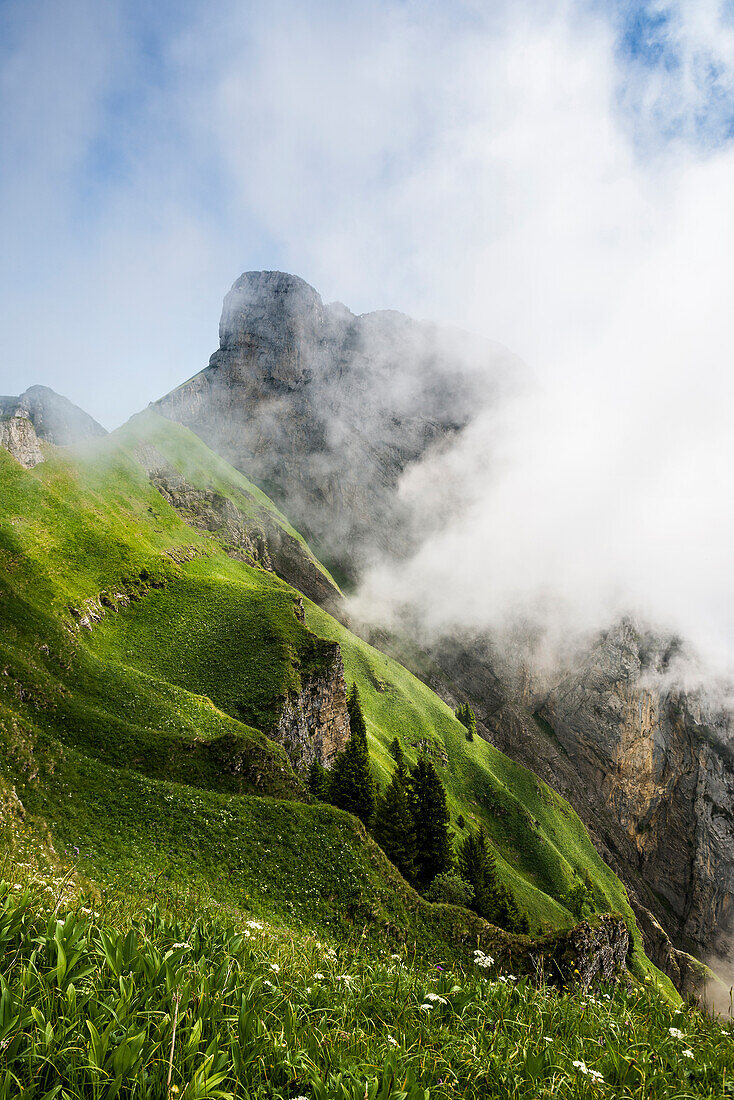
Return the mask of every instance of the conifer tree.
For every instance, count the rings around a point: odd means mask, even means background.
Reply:
[[[307,783],[309,791],[314,797],[320,801],[325,802],[329,801],[329,790],[330,778],[329,773],[317,759],[314,759],[309,769]]]
[[[444,787],[431,761],[426,756],[421,756],[411,774],[410,780],[409,801],[415,832],[416,854],[416,878],[419,885],[424,888],[439,874],[449,871],[453,865],[453,855],[449,828],[450,820]]]
[[[405,789],[407,790],[409,783],[409,774],[402,747],[398,739],[394,738],[390,745],[390,752],[396,763],[396,773],[399,775]]]
[[[402,772],[397,765],[395,770],[385,789],[378,797],[373,818],[372,834],[379,845],[408,882],[414,882],[416,877],[416,868],[415,863],[416,849],[414,827],[405,782],[407,771]]]
[[[474,711],[467,702],[459,705],[455,711],[455,715],[459,721],[463,724],[466,730],[466,736],[467,740],[472,741],[476,732],[476,717]]]
[[[495,855],[484,828],[475,832],[471,832],[462,842],[459,852],[459,865],[462,875],[474,890],[473,908],[478,914],[498,927],[513,932],[529,932],[529,922],[526,914],[519,909],[513,894],[501,881],[498,876]]]
[[[348,695],[347,704],[350,720],[350,736],[343,750],[338,753],[330,773],[328,794],[331,804],[357,815],[367,827],[374,811],[376,791],[374,779],[370,767],[366,725],[356,684],[353,684]]]

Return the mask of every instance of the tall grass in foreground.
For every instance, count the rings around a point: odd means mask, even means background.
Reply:
[[[485,957],[476,966],[469,951],[466,968],[429,966],[395,954],[379,958],[351,947],[341,949],[252,920],[235,929],[208,917],[184,924],[152,907],[141,919],[119,928],[83,904],[66,913],[39,887],[0,883],[0,1097],[174,1097],[180,1100],[208,1097],[305,1098],[312,1100],[417,1100],[464,1097],[627,1097],[672,1099],[734,1096],[734,1037],[730,1022],[714,1020],[693,1007],[675,1008],[642,987],[584,993],[540,988],[496,972]]]

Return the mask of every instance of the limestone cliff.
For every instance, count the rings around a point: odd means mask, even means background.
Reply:
[[[693,988],[701,970],[688,953],[716,963],[731,951],[734,892],[734,732],[730,710],[710,699],[702,689],[684,692],[674,672],[681,642],[642,629],[627,619],[601,635],[556,682],[539,689],[530,675],[512,674],[490,637],[441,640],[432,650],[435,671],[430,684],[449,701],[470,698],[477,712],[480,734],[540,776],[569,800],[588,828],[601,855],[625,883],[650,957],[683,989]]]
[[[0,419],[0,445],[12,455],[24,468],[29,469],[43,461],[43,455],[38,437],[31,421],[27,416],[14,415]]]
[[[325,305],[315,290],[299,278],[281,272],[248,272],[238,279],[226,297],[220,324],[220,345],[206,369],[156,403],[157,411],[186,425],[272,496],[320,554],[352,577],[375,548],[391,553],[405,552],[413,538],[408,510],[396,491],[401,474],[412,463],[467,424],[478,404],[500,388],[508,373],[510,357],[489,343],[388,311],[356,316],[341,304]]]
[[[319,670],[302,676],[301,691],[286,698],[275,729],[268,732],[272,739],[283,745],[294,768],[303,773],[315,759],[329,769],[336,755],[345,745],[350,733],[346,686],[340,647],[337,643],[323,643],[329,646],[330,652]]]

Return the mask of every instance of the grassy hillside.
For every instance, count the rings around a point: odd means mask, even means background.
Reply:
[[[340,642],[347,673],[361,688],[376,769],[383,780],[390,766],[386,746],[397,735],[413,760],[419,747],[431,753],[446,785],[453,815],[485,823],[501,854],[501,871],[538,927],[559,928],[573,923],[561,900],[575,872],[591,874],[598,911],[619,910],[635,928],[622,885],[600,860],[579,820],[567,804],[536,778],[480,739],[467,743],[464,728],[438,698],[406,670],[366,644],[306,600],[306,624],[297,617],[298,594],[273,574],[228,557],[215,535],[189,527],[151,484],[138,458],[141,447],[152,448],[192,486],[221,493],[254,518],[263,510],[293,536],[292,529],[261,493],[186,430],[149,412],[78,455],[49,451],[48,462],[25,472],[0,450],[0,744],[6,781],[15,787],[28,816],[26,826],[40,837],[46,822],[57,849],[80,850],[79,870],[98,883],[119,882],[144,896],[160,874],[175,888],[193,889],[238,912],[254,911],[324,929],[380,922],[427,948],[455,942],[454,920],[416,898],[354,821],[328,807],[303,805],[303,789],[281,748],[267,738],[286,694],[299,690],[302,676],[318,667],[328,649],[320,639]],[[636,941],[636,966],[652,972]]]

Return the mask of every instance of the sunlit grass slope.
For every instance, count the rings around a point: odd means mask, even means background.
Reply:
[[[332,920],[363,904],[395,922],[417,922],[399,879],[351,821],[330,808],[252,797],[257,794],[293,799],[305,796],[281,749],[267,738],[284,697],[324,658],[326,638],[340,643],[349,680],[357,680],[364,700],[375,766],[382,781],[389,773],[388,743],[397,735],[413,760],[419,747],[430,752],[447,787],[452,813],[486,825],[501,854],[501,870],[536,926],[561,927],[572,922],[561,900],[575,873],[591,875],[599,911],[619,910],[635,928],[623,887],[599,858],[578,818],[560,796],[479,738],[467,743],[464,728],[429,688],[306,600],[306,625],[295,615],[298,595],[275,575],[228,558],[214,536],[188,527],[152,486],[135,454],[138,446],[152,447],[192,485],[227,495],[247,515],[265,509],[292,534],[292,529],[262,494],[188,431],[149,412],[81,454],[50,453],[46,463],[25,472],[0,450],[0,723],[5,769],[31,815],[47,820],[61,843],[81,848],[93,877],[153,878],[163,870],[237,905],[247,896],[269,912]],[[344,865],[353,888],[348,904],[338,888]],[[647,967],[637,943],[637,964]]]

